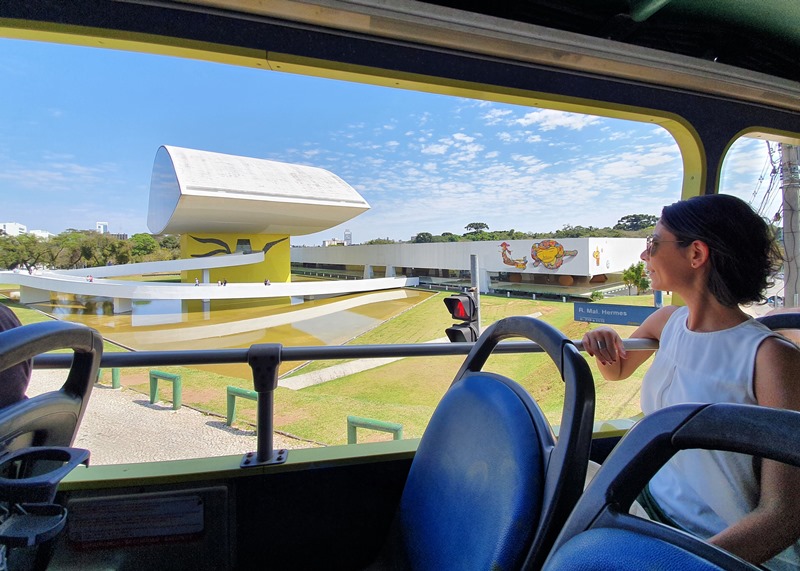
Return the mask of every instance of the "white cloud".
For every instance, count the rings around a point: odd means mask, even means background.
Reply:
[[[526,114],[521,118],[515,120],[514,123],[526,126],[537,124],[542,131],[549,131],[558,128],[566,128],[572,130],[581,130],[585,127],[600,123],[600,118],[592,116],[545,109],[531,112]]]
[[[507,109],[491,109],[486,113],[479,118],[484,121],[486,125],[495,125],[501,123],[503,119],[512,113],[512,111]]]
[[[438,143],[440,144],[434,144],[423,146],[421,151],[423,154],[442,155],[446,153],[451,146],[448,144]]]

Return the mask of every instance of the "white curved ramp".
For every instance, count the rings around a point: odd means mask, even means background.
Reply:
[[[254,299],[284,297],[299,298],[332,296],[392,289],[418,285],[418,278],[384,278],[363,280],[321,281],[290,283],[275,283],[267,286],[262,283],[229,283],[224,286],[213,284],[182,284],[151,282],[137,282],[99,278],[89,282],[85,276],[51,272],[32,274],[3,271],[0,275],[0,283],[11,283],[21,285],[20,301],[26,304],[50,301],[51,292],[113,298],[116,313],[130,312],[131,300],[204,300],[227,299]],[[93,268],[87,271],[87,275],[96,276]],[[172,264],[172,262],[156,262],[152,264]],[[207,262],[217,258],[203,258]],[[163,265],[159,271],[165,271]]]
[[[103,266],[71,270],[56,270],[43,275],[53,274],[59,276],[92,276],[96,278],[151,274],[163,272],[171,272],[210,269],[254,264],[264,262],[265,252],[259,251],[247,254],[239,253],[225,255],[164,261]]]

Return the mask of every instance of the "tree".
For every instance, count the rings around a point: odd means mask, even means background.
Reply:
[[[614,227],[614,229],[619,230],[633,231],[642,230],[654,226],[658,221],[658,217],[652,215],[642,214],[630,214],[622,217]]]
[[[82,231],[83,236],[80,246],[81,257],[85,263],[85,267],[99,267],[107,265],[107,263],[115,261],[115,254],[124,252],[124,248],[120,248],[118,244],[120,240],[106,233],[101,234],[93,231]]]
[[[380,238],[374,239],[364,242],[365,245],[377,245],[392,244],[396,243],[396,241],[391,239],[387,237],[388,238]]]
[[[171,250],[180,248],[180,237],[176,235],[167,234],[162,236],[158,238],[159,244],[162,248]]]
[[[107,250],[110,258],[113,258],[114,264],[127,264],[132,262],[132,243],[128,240],[117,240],[110,243]],[[107,263],[111,260],[107,260]]]
[[[20,267],[24,267],[27,271],[32,272],[34,268],[42,262],[46,260],[46,245],[44,241],[36,236],[31,234],[22,234],[18,236],[10,236],[6,235],[0,236],[0,264],[11,270]]]
[[[444,232],[439,236],[433,236],[432,242],[439,243],[444,243],[457,242],[461,241],[461,237],[452,233],[448,232]]]
[[[623,271],[623,280],[628,288],[630,293],[630,287],[637,287],[637,295],[646,290],[650,287],[650,282],[646,275],[644,262],[640,261]]]
[[[159,248],[159,244],[152,235],[144,233],[137,233],[130,238],[131,246],[131,254],[136,259],[140,259],[154,252]]]
[[[470,232],[478,232],[484,230],[488,230],[489,226],[487,224],[480,222],[476,222],[468,224],[468,225],[464,228]]]
[[[180,247],[180,235],[174,235],[166,234],[168,235],[163,235],[157,238],[161,250],[159,253],[159,259],[166,260],[173,259],[179,259],[181,254]]]
[[[83,240],[84,236],[81,232],[74,230],[68,230],[48,239],[47,244],[46,259],[49,266],[56,269],[71,269],[76,267],[81,258],[80,244]]]
[[[427,232],[420,232],[412,239],[413,243],[430,243],[433,241],[433,237],[431,233]]]

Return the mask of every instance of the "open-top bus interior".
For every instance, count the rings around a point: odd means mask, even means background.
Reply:
[[[255,348],[235,353],[194,352],[101,354],[95,336],[55,323],[22,336],[2,333],[12,343],[0,345],[0,369],[59,346],[74,349],[76,358],[50,355],[36,360],[36,367],[72,368],[60,394],[47,397],[59,420],[38,425],[35,398],[0,414],[3,480],[0,537],[5,537],[11,568],[90,569],[229,569],[486,568],[541,568],[553,544],[565,550],[552,569],[569,569],[571,558],[642,530],[619,512],[642,478],[621,465],[623,454],[632,454],[649,470],[656,464],[623,449],[569,525],[571,536],[556,539],[580,493],[587,454],[602,462],[620,436],[598,434],[589,442],[594,407],[593,393],[573,344],[552,332],[531,334],[532,320],[512,321],[487,332],[453,376],[456,381],[434,416],[438,430],[421,439],[295,450],[286,455],[272,449],[271,430],[261,430],[256,457],[225,457],[113,466],[77,467],[64,477],[63,463],[71,469],[86,459],[79,453],[15,456],[30,446],[69,447],[83,412],[79,381],[95,378],[97,368],[220,361],[225,363],[294,358],[289,348]],[[742,136],[800,145],[800,4],[790,0],[764,2],[667,0],[454,2],[265,1],[28,0],[0,3],[0,37],[144,52],[269,70],[645,122],[667,129],[681,151],[683,198],[718,191],[725,152]],[[631,432],[630,445],[689,425],[667,454],[698,445],[745,451],[800,465],[799,445],[788,437],[798,420],[792,415],[722,409],[687,409]],[[558,440],[548,440],[549,426],[537,416],[537,404],[512,381],[482,371],[487,346],[506,336],[531,338],[551,356],[580,399],[566,404]],[[657,532],[631,549],[654,556],[679,548],[697,568],[754,568],[695,541]],[[527,433],[503,442],[483,439],[489,428],[458,424],[484,414],[505,434],[508,411],[528,421]],[[259,426],[271,426],[274,363],[254,374],[254,386],[264,397]],[[508,461],[527,481],[525,497],[502,495],[513,488],[513,475],[500,485]],[[365,356],[420,354],[418,346],[361,347]],[[747,442],[730,442],[730,418],[748,422]],[[621,499],[603,503],[602,485],[625,481]],[[589,528],[605,521],[624,529],[599,536]],[[625,550],[612,553],[610,568],[629,568]],[[447,346],[432,351],[464,355],[472,348]],[[333,347],[318,356],[332,359],[343,354]],[[28,504],[54,506],[25,510],[14,506]],[[482,406],[484,400],[501,408],[489,413]],[[529,438],[538,444],[520,447],[520,438]]]

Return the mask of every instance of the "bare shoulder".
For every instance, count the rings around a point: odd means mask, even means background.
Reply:
[[[660,340],[663,329],[669,319],[679,308],[679,306],[671,305],[660,308],[649,316],[631,336],[635,338],[644,338]]]
[[[774,336],[766,338],[760,345],[757,354],[757,363],[763,361],[765,366],[771,364],[780,369],[787,366],[794,367],[795,372],[800,365],[800,348],[789,340],[783,337]]]
[[[754,389],[758,403],[767,406],[800,410],[800,382],[797,382],[797,373],[800,369],[800,349],[790,341],[779,337],[769,337],[763,341],[759,347],[756,357],[754,380]]]

